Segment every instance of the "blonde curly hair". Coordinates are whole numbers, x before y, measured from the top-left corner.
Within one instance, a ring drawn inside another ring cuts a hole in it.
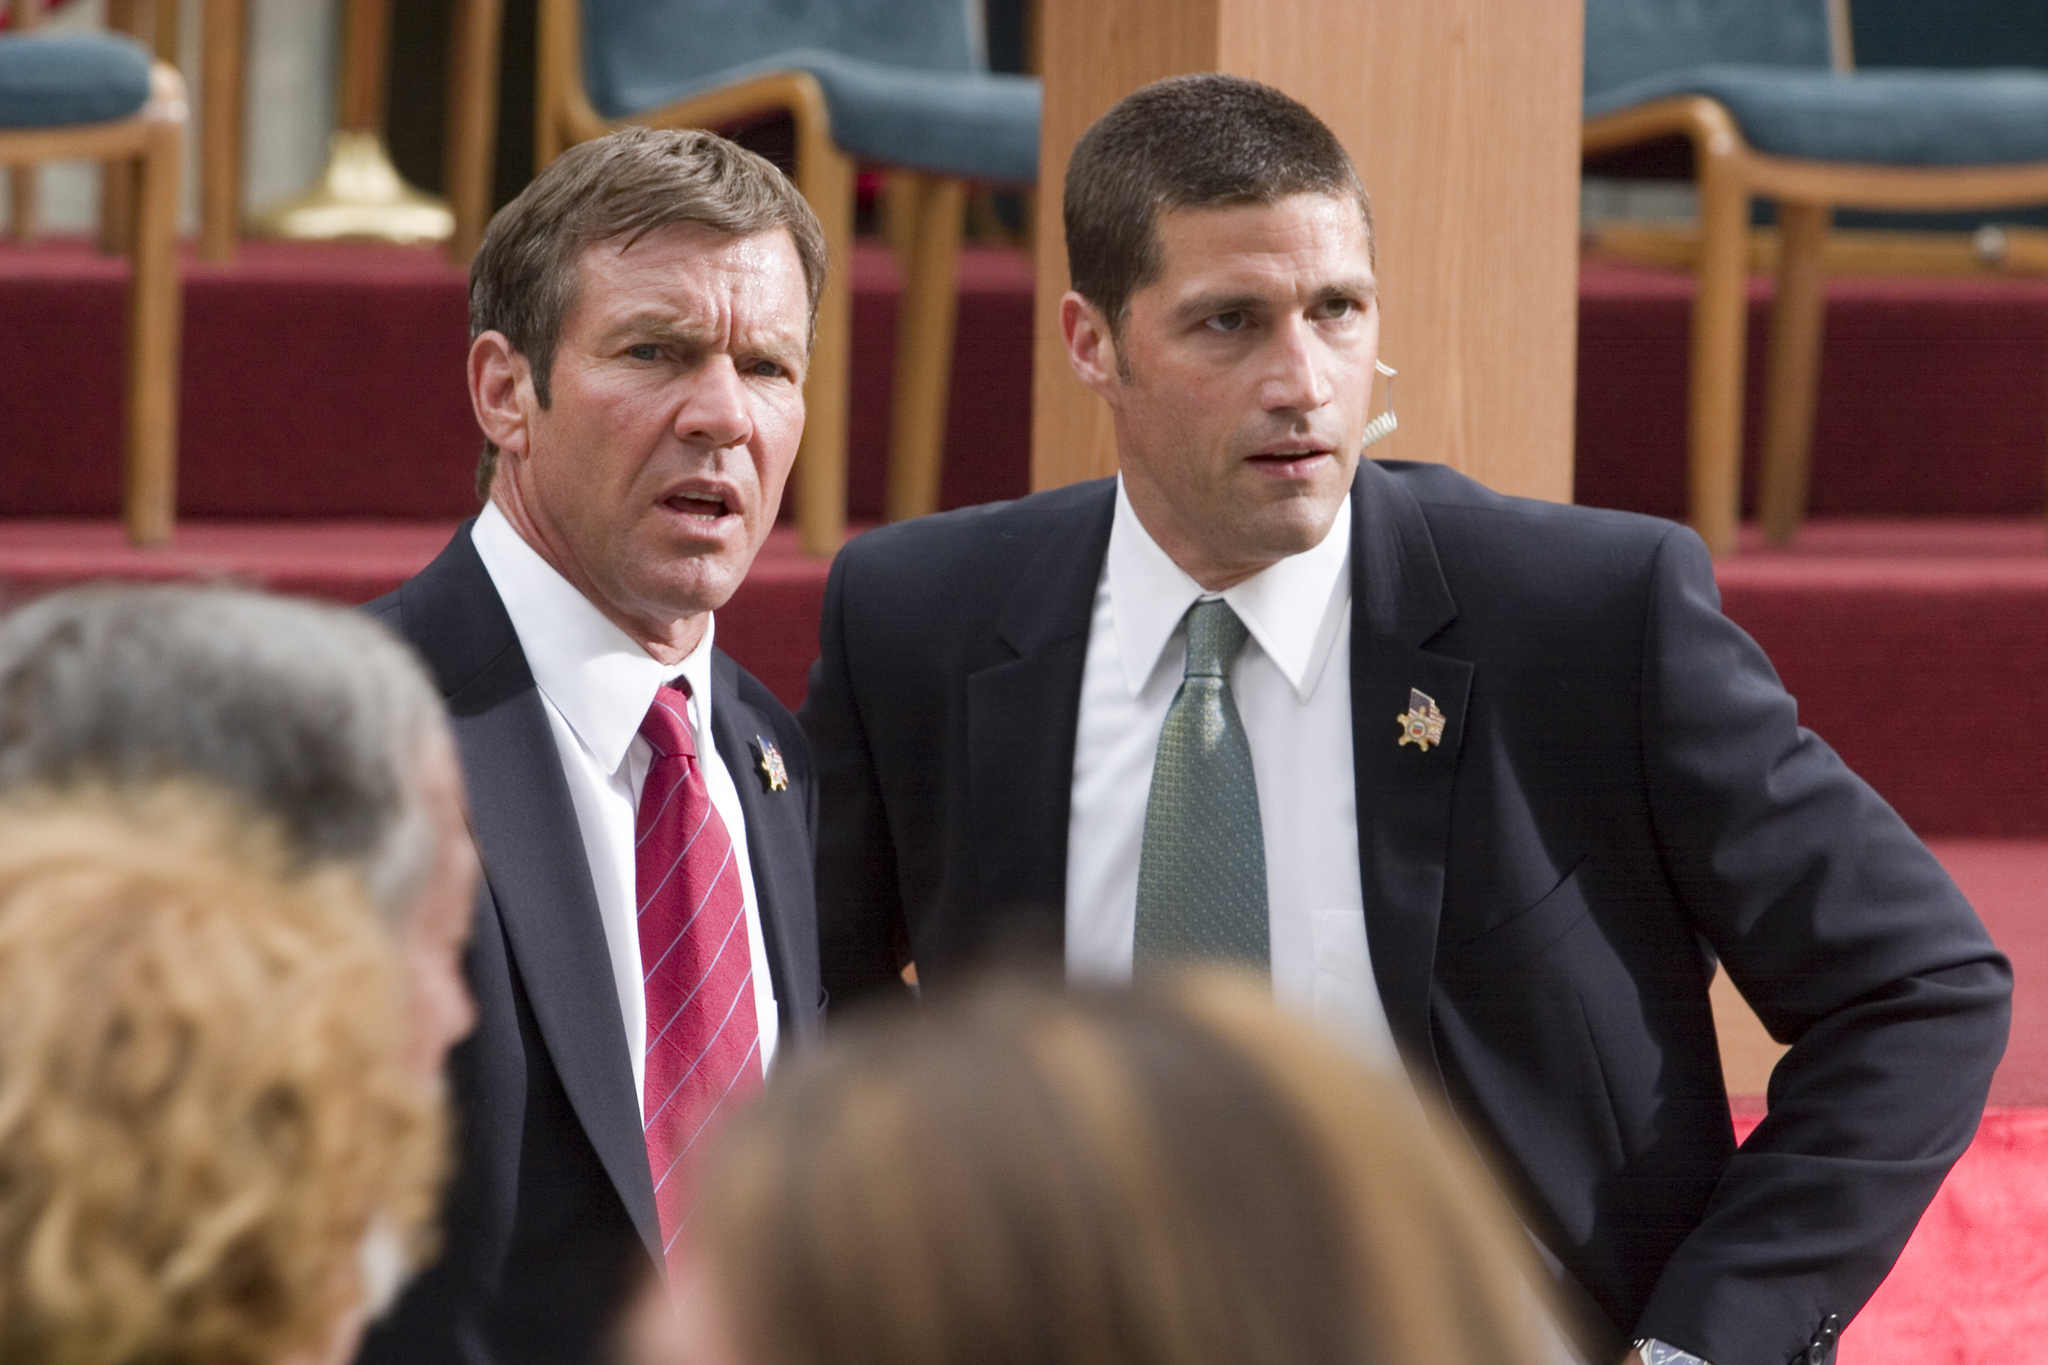
[[[320,1348],[377,1289],[365,1250],[392,1229],[418,1258],[443,1163],[440,1101],[405,1071],[397,948],[356,876],[335,868],[294,874],[278,830],[213,789],[168,782],[143,790],[23,794],[0,805],[0,1360],[19,1365],[263,1365]]]

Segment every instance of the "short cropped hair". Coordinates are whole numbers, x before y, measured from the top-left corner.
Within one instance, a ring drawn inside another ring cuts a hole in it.
[[[1309,1028],[1276,1017],[1268,985],[1206,978],[1168,990],[1067,993],[1009,984],[944,1000],[892,1019],[853,1020],[788,1069],[718,1140],[695,1219],[710,1283],[742,1358],[761,1365],[1300,1365],[1535,1365],[1554,1358],[1523,1242],[1474,1163],[1430,1132],[1412,1092],[1359,1068]]]
[[[562,328],[576,301],[583,253],[598,243],[621,239],[629,246],[647,233],[681,224],[695,224],[730,237],[749,237],[780,228],[789,231],[803,270],[807,294],[807,335],[814,338],[817,310],[829,269],[823,231],[815,214],[789,179],[770,162],[712,133],[699,130],[631,127],[567,149],[493,218],[470,271],[470,335],[497,330],[530,362],[536,398],[543,409],[551,403],[551,372]],[[479,499],[488,501],[496,466],[497,446],[486,440],[475,478]]]
[[[60,591],[31,603],[0,622],[0,792],[31,786],[145,783],[177,775],[212,782],[281,824],[291,853],[302,862],[341,861],[355,866],[388,921],[398,924],[431,878],[438,833],[421,780],[420,754],[449,732],[438,690],[410,649],[376,621],[335,606],[235,589],[159,585],[86,587]]]
[[[405,1267],[425,1258],[446,1126],[437,1093],[407,1067],[397,951],[366,906],[359,877],[338,865],[294,876],[279,833],[212,788],[166,784],[143,794],[132,788],[13,793],[0,801],[0,1358],[12,1365],[266,1365],[323,1347],[344,1315],[388,1299]]]
[[[1364,223],[1369,258],[1374,250],[1371,206],[1351,160],[1329,128],[1303,105],[1266,84],[1227,74],[1205,73],[1169,78],[1147,85],[1118,103],[1085,131],[1073,150],[1064,182],[1063,213],[1071,287],[1103,312],[1115,334],[1127,317],[1130,295],[1156,279],[1161,268],[1157,228],[1159,214],[1172,209],[1271,204],[1295,194],[1317,193],[1357,202]]]

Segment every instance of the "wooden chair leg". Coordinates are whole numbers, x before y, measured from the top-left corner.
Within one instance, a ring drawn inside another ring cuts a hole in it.
[[[132,159],[101,163],[98,249],[106,255],[129,254],[133,248],[133,229],[137,207],[135,184],[138,172]],[[109,29],[129,36],[154,49],[156,45],[157,14],[153,0],[107,0],[106,22]]]
[[[39,236],[40,221],[40,168],[35,166],[17,166],[10,171],[10,234],[17,243],[27,246]]]
[[[137,215],[130,229],[134,245],[128,313],[124,495],[124,518],[129,542],[142,547],[168,541],[175,519],[181,292],[176,246],[180,183],[180,128],[167,124],[156,128],[150,149],[138,160]]]
[[[1824,318],[1824,256],[1831,212],[1827,204],[1779,203],[1781,255],[1770,342],[1758,518],[1765,537],[1772,544],[1785,544],[1796,532],[1805,514]]]
[[[198,254],[207,261],[229,260],[236,250],[240,223],[247,22],[247,0],[204,0],[202,23],[200,114],[201,223]]]
[[[503,24],[503,0],[463,0],[456,8],[449,52],[443,184],[454,216],[454,229],[446,251],[452,263],[467,266],[480,245],[489,218],[499,92],[498,85],[500,48]]]
[[[835,555],[844,539],[851,344],[851,256],[855,184],[853,160],[829,144],[829,131],[800,126],[797,183],[820,220],[830,261],[829,279],[819,304],[806,393],[807,419],[795,470],[796,519],[803,551],[814,556]]]
[[[884,175],[877,207],[880,233],[889,246],[906,278],[912,267],[918,244],[919,204],[928,179],[914,172],[893,169]]]
[[[1739,516],[1746,315],[1746,279],[1749,195],[1739,179],[1711,156],[1702,156],[1699,175],[1701,240],[1691,324],[1690,461],[1690,521],[1714,556],[1733,553]]]
[[[12,167],[9,173],[9,229],[11,237],[20,245],[30,245],[40,234],[40,168],[34,164]],[[12,32],[21,33],[40,26],[41,18],[38,6],[31,0],[0,0],[0,12],[7,14]]]
[[[133,249],[133,234],[137,211],[136,187],[138,172],[134,161],[119,160],[102,163],[100,170],[100,192],[98,248],[103,255],[129,255]]]
[[[938,511],[950,374],[957,307],[957,258],[963,227],[967,186],[958,179],[927,178],[919,195],[914,249],[899,307],[886,513],[893,522]]]

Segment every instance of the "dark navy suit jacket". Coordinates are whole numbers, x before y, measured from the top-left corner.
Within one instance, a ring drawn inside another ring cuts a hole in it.
[[[2007,1030],[2011,970],[1942,869],[1883,801],[1808,730],[1758,647],[1723,616],[1705,548],[1685,528],[1649,518],[1502,497],[1442,466],[1363,463],[1353,490],[1351,685],[1363,901],[1377,987],[1396,1038],[1421,1085],[1448,1097],[1561,1267],[1599,1365],[1630,1335],[1652,1335],[1721,1363],[1789,1360],[1829,1314],[1851,1317],[1885,1274],[1944,1174],[1972,1137]],[[837,1000],[889,986],[906,959],[936,988],[994,952],[1061,944],[1073,747],[1091,612],[1111,526],[1114,487],[1106,480],[881,529],[849,544],[832,569],[804,724],[811,734],[822,796],[818,907],[827,986]],[[1772,1077],[1769,1118],[1736,1151],[1706,990],[1716,956],[1789,1052]],[[1447,719],[1440,747],[1399,744],[1411,688],[1434,697]]]
[[[456,1108],[458,1166],[445,1209],[445,1252],[368,1339],[361,1359],[367,1364],[577,1365],[593,1357],[623,1298],[654,1262],[659,1226],[614,978],[581,836],[543,705],[509,617],[464,527],[426,570],[367,608],[420,651],[447,698],[484,874],[467,966],[479,1024],[449,1059]],[[816,1035],[822,1007],[811,882],[817,799],[807,743],[792,715],[723,652],[714,654],[713,739],[738,788],[783,1039],[795,1046]],[[789,772],[786,791],[769,792],[750,746],[759,736],[777,745]]]

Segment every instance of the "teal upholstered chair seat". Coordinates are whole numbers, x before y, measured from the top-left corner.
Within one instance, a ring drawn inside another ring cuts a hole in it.
[[[1036,180],[1041,93],[1038,80],[1012,75],[903,69],[813,48],[789,50],[718,74],[714,79],[681,87],[626,86],[613,106],[599,105],[600,111],[614,118],[770,72],[802,69],[817,78],[831,110],[834,142],[855,157],[930,173],[983,181],[1028,184]]]
[[[72,36],[0,37],[0,128],[52,127],[103,122],[133,116],[150,97],[150,56],[139,44],[124,38],[97,34]]]
[[[1647,77],[1587,97],[1585,113],[1593,116],[1682,94],[1703,94],[1725,105],[1751,146],[1774,155],[1824,161],[1933,166],[1986,165],[2048,160],[2048,72],[2021,70],[1948,71],[1890,70],[1850,74],[1752,65],[1701,65]]]
[[[988,72],[976,15],[963,0],[773,0],[737,5],[721,0],[679,0],[653,5],[640,0],[584,0],[583,50],[590,101],[605,118],[619,119],[773,71],[802,70],[818,79],[830,111],[834,143],[858,158],[925,172],[976,180],[1026,184],[1036,181],[1041,98],[1037,79]]]

